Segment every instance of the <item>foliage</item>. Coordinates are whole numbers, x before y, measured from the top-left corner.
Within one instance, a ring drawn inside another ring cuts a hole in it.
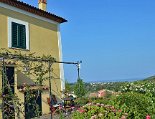
[[[115,97],[112,100],[111,98],[110,104],[115,106],[117,109],[121,109],[124,112],[128,113],[128,118],[131,119],[144,119],[148,113],[150,115],[153,117],[154,116],[155,108],[155,98],[150,94],[142,94],[134,92],[127,92]]]
[[[89,102],[90,102],[90,99],[83,97],[81,98],[77,98],[75,101],[76,105],[80,106],[84,106],[85,105]]]
[[[78,79],[75,85],[74,90],[75,95],[77,95],[77,97],[81,97],[85,96],[86,92],[86,91],[84,83],[82,79]]]
[[[66,80],[65,81],[65,91],[66,93],[70,93],[72,90],[70,83]]]
[[[96,97],[92,98],[82,97],[83,98],[79,98],[75,99],[75,102],[77,106],[83,106],[89,103],[98,103],[105,104],[109,104],[109,102],[110,98],[104,98],[106,97],[100,98],[94,98]]]
[[[110,83],[105,83],[102,85],[102,89],[105,89],[117,92],[120,91],[120,87],[125,83],[127,82],[108,82]]]
[[[98,103],[105,104],[109,104],[109,102],[110,98],[103,97],[101,98],[92,98],[90,99],[92,103]]]
[[[90,93],[105,89],[108,90],[117,92],[121,90],[121,86],[127,83],[128,82],[109,82],[105,83],[84,83],[85,90],[86,94],[86,96],[89,96]],[[74,84],[70,84],[71,86],[72,88],[72,86],[75,87],[76,83],[72,83]],[[70,90],[73,91],[73,89]]]
[[[90,103],[80,108],[75,112],[73,113],[72,118],[75,119],[105,119],[103,118],[108,119],[120,119],[123,115],[124,117],[125,112],[124,114],[121,110],[114,109],[116,108],[113,106],[96,103],[98,104],[95,104]]]
[[[152,117],[150,118],[155,118],[155,113],[154,115],[155,109],[155,82],[153,82],[154,79],[150,80],[145,80],[133,82],[128,82],[118,83],[121,84],[117,88],[113,88],[115,90],[119,88],[120,92],[121,91],[123,92],[118,94],[120,95],[113,95],[112,98],[110,94],[108,97],[100,98],[95,98],[89,99],[89,102],[96,103],[108,104],[114,106],[116,110],[121,110],[122,113],[127,113],[128,115],[127,119],[143,119],[147,116],[145,115],[149,115]],[[86,108],[84,108],[84,113],[81,114],[81,113],[77,111],[73,116],[75,119],[79,117],[78,116],[82,119],[86,118],[90,118],[95,115],[98,119],[98,112],[97,114],[96,110],[99,110],[95,108],[92,108],[94,113],[93,113]],[[120,118],[118,117],[113,117],[113,114],[110,113],[110,116],[106,118]],[[111,83],[105,86],[109,86],[110,84],[111,90],[112,88],[112,83]],[[80,100],[82,101],[78,103],[84,103],[84,101]],[[113,83],[115,85],[116,87],[116,83]],[[101,85],[101,82],[100,84],[97,85]],[[106,117],[101,117],[104,118]]]
[[[154,97],[155,95],[155,83],[148,81],[139,81],[141,82],[136,82],[128,83],[124,85],[122,85],[121,90],[123,92],[136,92],[144,94],[149,93],[151,93]]]
[[[132,116],[136,116],[138,119],[138,116],[141,116],[143,118],[148,114],[150,114],[152,118],[155,118],[155,113],[154,115],[155,109],[155,86],[154,77],[150,77],[150,78],[144,80],[133,82],[127,83],[121,86],[121,91],[124,93],[125,91],[125,94],[120,95],[119,97],[125,98],[127,100],[125,100],[127,104],[128,104],[126,109],[130,110],[130,113],[128,113]],[[121,102],[121,99],[117,99],[120,100]],[[137,106],[132,106],[135,105]],[[138,97],[135,97],[136,96]]]
[[[122,92],[117,94],[119,95],[113,95],[109,94],[103,98],[97,98],[85,99],[89,102],[96,103],[104,104],[108,105],[112,105],[112,108],[113,106],[115,110],[118,110],[122,113],[119,113],[119,116],[117,115],[112,111],[107,111],[107,108],[100,108],[105,111],[101,112],[99,106],[93,105],[91,105],[91,110],[90,108],[87,104],[82,108],[80,108],[80,110],[75,112],[73,115],[73,119],[78,119],[78,117],[81,119],[90,118],[97,119],[95,118],[100,119],[99,114],[100,114],[103,116],[106,114],[103,112],[107,112],[108,116],[107,117],[101,117],[104,118],[116,119],[119,118],[125,114],[128,114],[127,119],[143,119],[147,116],[145,115],[150,115],[152,119],[154,119],[155,117],[155,113],[154,115],[155,109],[155,77],[151,77],[149,78],[144,80],[132,82],[121,82],[115,83],[117,82],[105,83],[96,83],[86,84],[86,88],[93,92],[96,90],[97,91],[101,89],[107,89],[115,91],[120,91]],[[88,102],[86,101],[85,102],[82,98],[78,103],[83,105]]]

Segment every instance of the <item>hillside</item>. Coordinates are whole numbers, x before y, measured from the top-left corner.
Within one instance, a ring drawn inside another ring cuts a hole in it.
[[[144,81],[148,81],[155,82],[155,76],[150,76],[152,77],[149,77],[143,80]]]

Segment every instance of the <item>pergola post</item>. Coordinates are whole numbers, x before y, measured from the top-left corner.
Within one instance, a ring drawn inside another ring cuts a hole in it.
[[[51,81],[52,77],[51,76],[51,70],[52,62],[51,61],[47,62],[50,64],[48,64],[49,66],[49,91],[50,103],[50,107],[51,115],[51,119],[52,119],[52,105],[53,107],[52,102],[52,89],[51,84],[52,86]]]

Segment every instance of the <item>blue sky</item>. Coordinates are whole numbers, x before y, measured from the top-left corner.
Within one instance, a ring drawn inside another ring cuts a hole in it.
[[[86,82],[91,81],[111,81],[125,79],[136,79],[143,78],[155,75],[155,14],[155,1],[153,0],[88,0],[48,0],[48,11],[62,17],[66,18],[68,21],[67,23],[61,24],[61,29],[63,52],[63,57],[64,61],[75,61],[82,60],[83,62],[81,68],[81,76]],[[70,82],[75,82],[77,78],[76,66],[70,65],[65,65],[65,78]],[[23,0],[23,1],[32,5],[37,6],[37,0]]]

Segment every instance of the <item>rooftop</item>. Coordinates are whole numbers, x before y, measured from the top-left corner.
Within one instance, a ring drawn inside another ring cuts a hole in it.
[[[44,11],[36,7],[35,7],[23,2],[15,0],[0,0],[1,3],[8,4],[9,5],[25,11],[29,12],[33,14],[38,15],[42,17],[44,17],[48,19],[52,20],[56,22],[61,23],[67,22],[67,20],[61,17],[46,11]]]

